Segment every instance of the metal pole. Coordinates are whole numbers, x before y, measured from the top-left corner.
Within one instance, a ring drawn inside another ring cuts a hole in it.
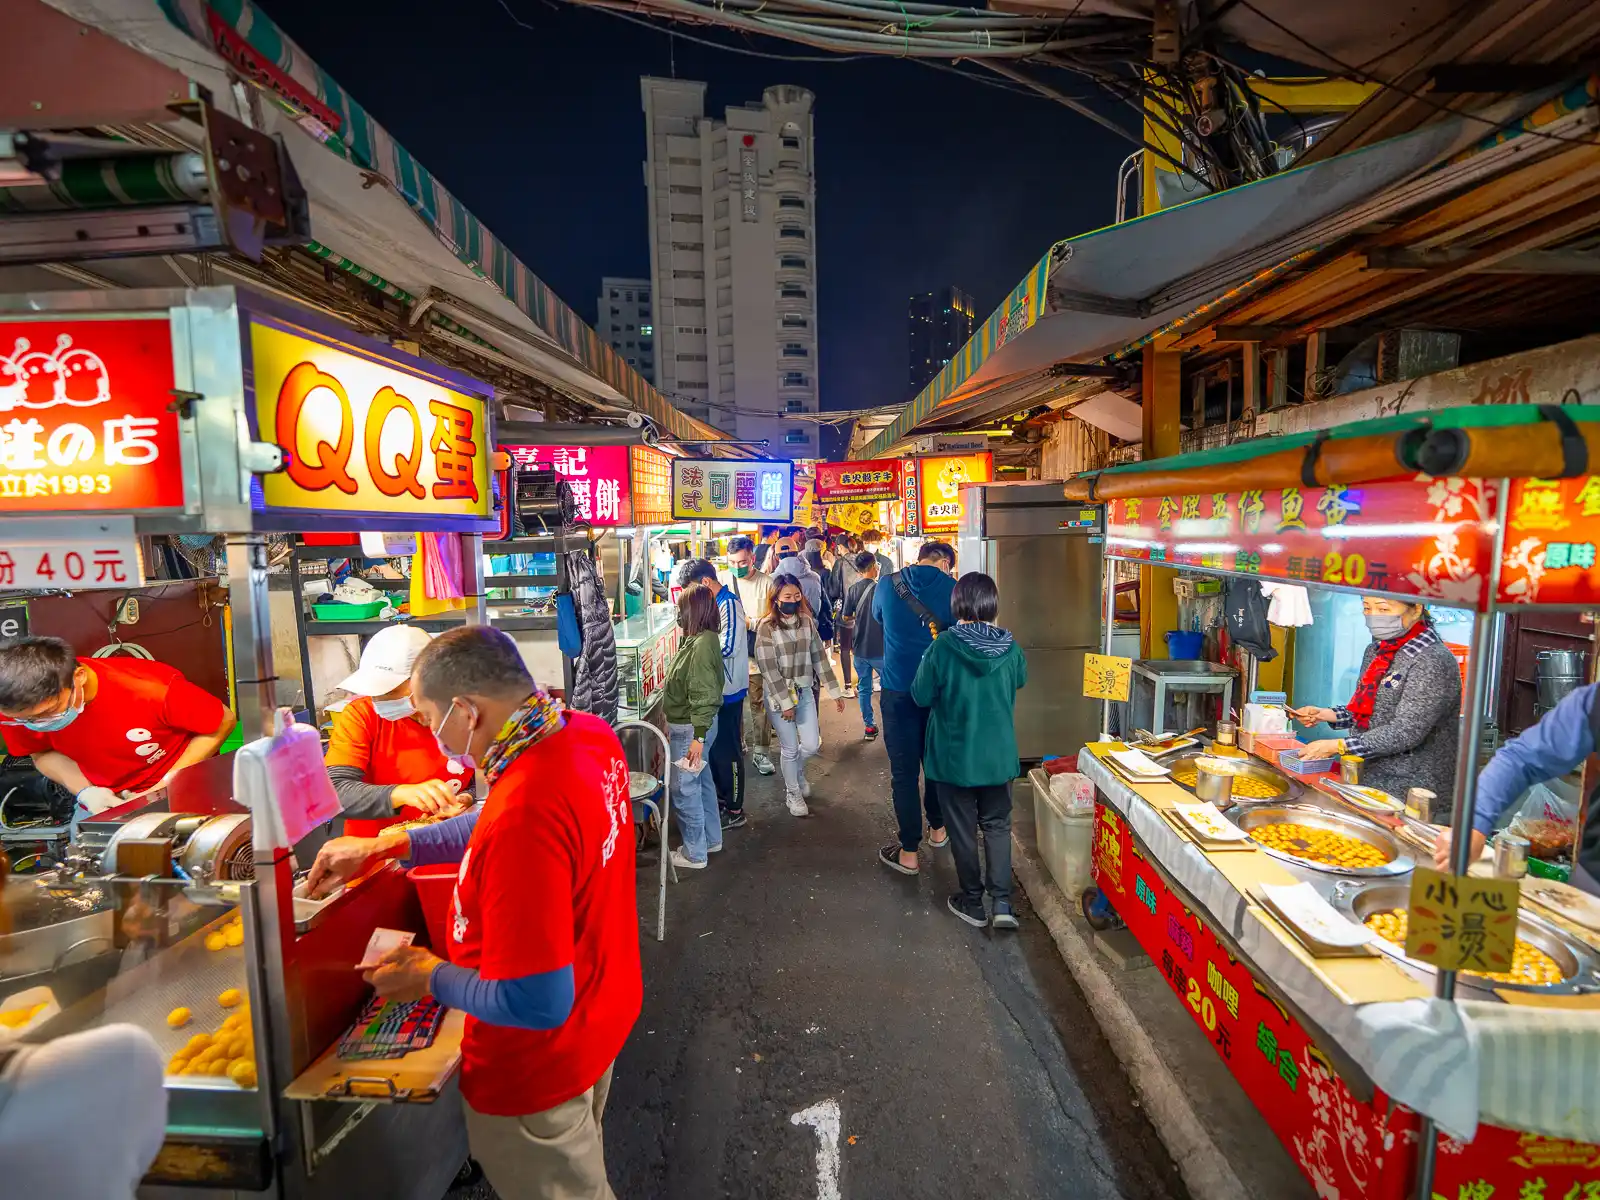
[[[276,695],[267,576],[267,557],[264,535],[253,532],[227,535],[226,548],[229,600],[234,637],[233,668],[239,720],[247,742],[271,734]]]
[[[1103,594],[1103,609],[1102,616],[1103,626],[1102,647],[1104,655],[1111,656],[1115,621],[1115,608],[1116,560],[1102,554]],[[1113,701],[1107,700],[1102,701],[1102,720],[1101,741],[1111,741],[1111,708]]]

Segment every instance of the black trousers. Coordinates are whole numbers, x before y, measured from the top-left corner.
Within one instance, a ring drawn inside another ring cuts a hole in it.
[[[715,738],[709,750],[709,765],[718,796],[719,807],[726,813],[735,814],[743,811],[746,773],[741,744],[744,696],[724,702],[720,710]]]
[[[1011,893],[1011,797],[1009,784],[974,787],[962,787],[943,782],[936,782],[961,892],[968,901],[981,903],[985,889],[984,873],[980,864],[977,834],[982,829],[988,881],[987,890],[993,902],[1009,904]]]

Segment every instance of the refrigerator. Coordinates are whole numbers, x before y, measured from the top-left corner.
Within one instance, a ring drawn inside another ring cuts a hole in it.
[[[1023,760],[1075,753],[1100,735],[1101,702],[1083,697],[1083,655],[1101,652],[1103,591],[1103,509],[1064,501],[1061,483],[1020,482],[973,485],[963,489],[963,515],[957,538],[958,574],[979,570],[995,579],[1000,597],[997,623],[1011,632],[1027,657],[1028,683],[1017,696],[1015,720],[1019,754]]]

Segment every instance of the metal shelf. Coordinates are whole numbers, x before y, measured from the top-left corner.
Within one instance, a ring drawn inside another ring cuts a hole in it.
[[[293,557],[300,561],[345,558],[369,558],[360,543],[343,545],[298,545],[293,548]],[[377,556],[381,559],[388,556]]]
[[[340,636],[346,635],[371,636],[393,625],[413,625],[432,632],[442,631],[465,623],[465,617],[459,614],[444,616],[397,621],[389,620],[327,622],[307,619],[305,627],[307,637]],[[489,624],[509,632],[544,630],[556,628],[556,616],[525,615],[491,618]]]
[[[559,575],[555,572],[547,573],[520,573],[486,576],[483,581],[484,588],[556,585],[559,581]]]

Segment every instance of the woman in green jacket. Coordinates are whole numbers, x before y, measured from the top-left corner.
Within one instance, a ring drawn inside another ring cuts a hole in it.
[[[708,853],[722,850],[723,839],[713,775],[706,767],[705,748],[715,739],[717,718],[723,703],[723,665],[719,635],[719,611],[713,591],[698,585],[686,588],[679,596],[680,646],[669,667],[663,693],[663,712],[667,723],[672,763],[672,807],[679,825],[681,845],[670,852],[671,862],[678,868],[697,870],[706,867]]]
[[[1014,725],[1015,694],[1027,683],[1026,657],[1009,632],[994,624],[999,600],[996,584],[988,575],[972,571],[959,579],[951,595],[951,612],[957,624],[937,638],[923,657],[911,687],[913,702],[929,710],[923,773],[935,783],[945,818],[961,891],[950,897],[946,905],[955,916],[977,928],[990,923],[983,901],[985,888],[977,844],[977,830],[983,828],[989,892],[995,929],[1016,929],[1018,923],[1011,906],[1011,783],[1020,769]]]

